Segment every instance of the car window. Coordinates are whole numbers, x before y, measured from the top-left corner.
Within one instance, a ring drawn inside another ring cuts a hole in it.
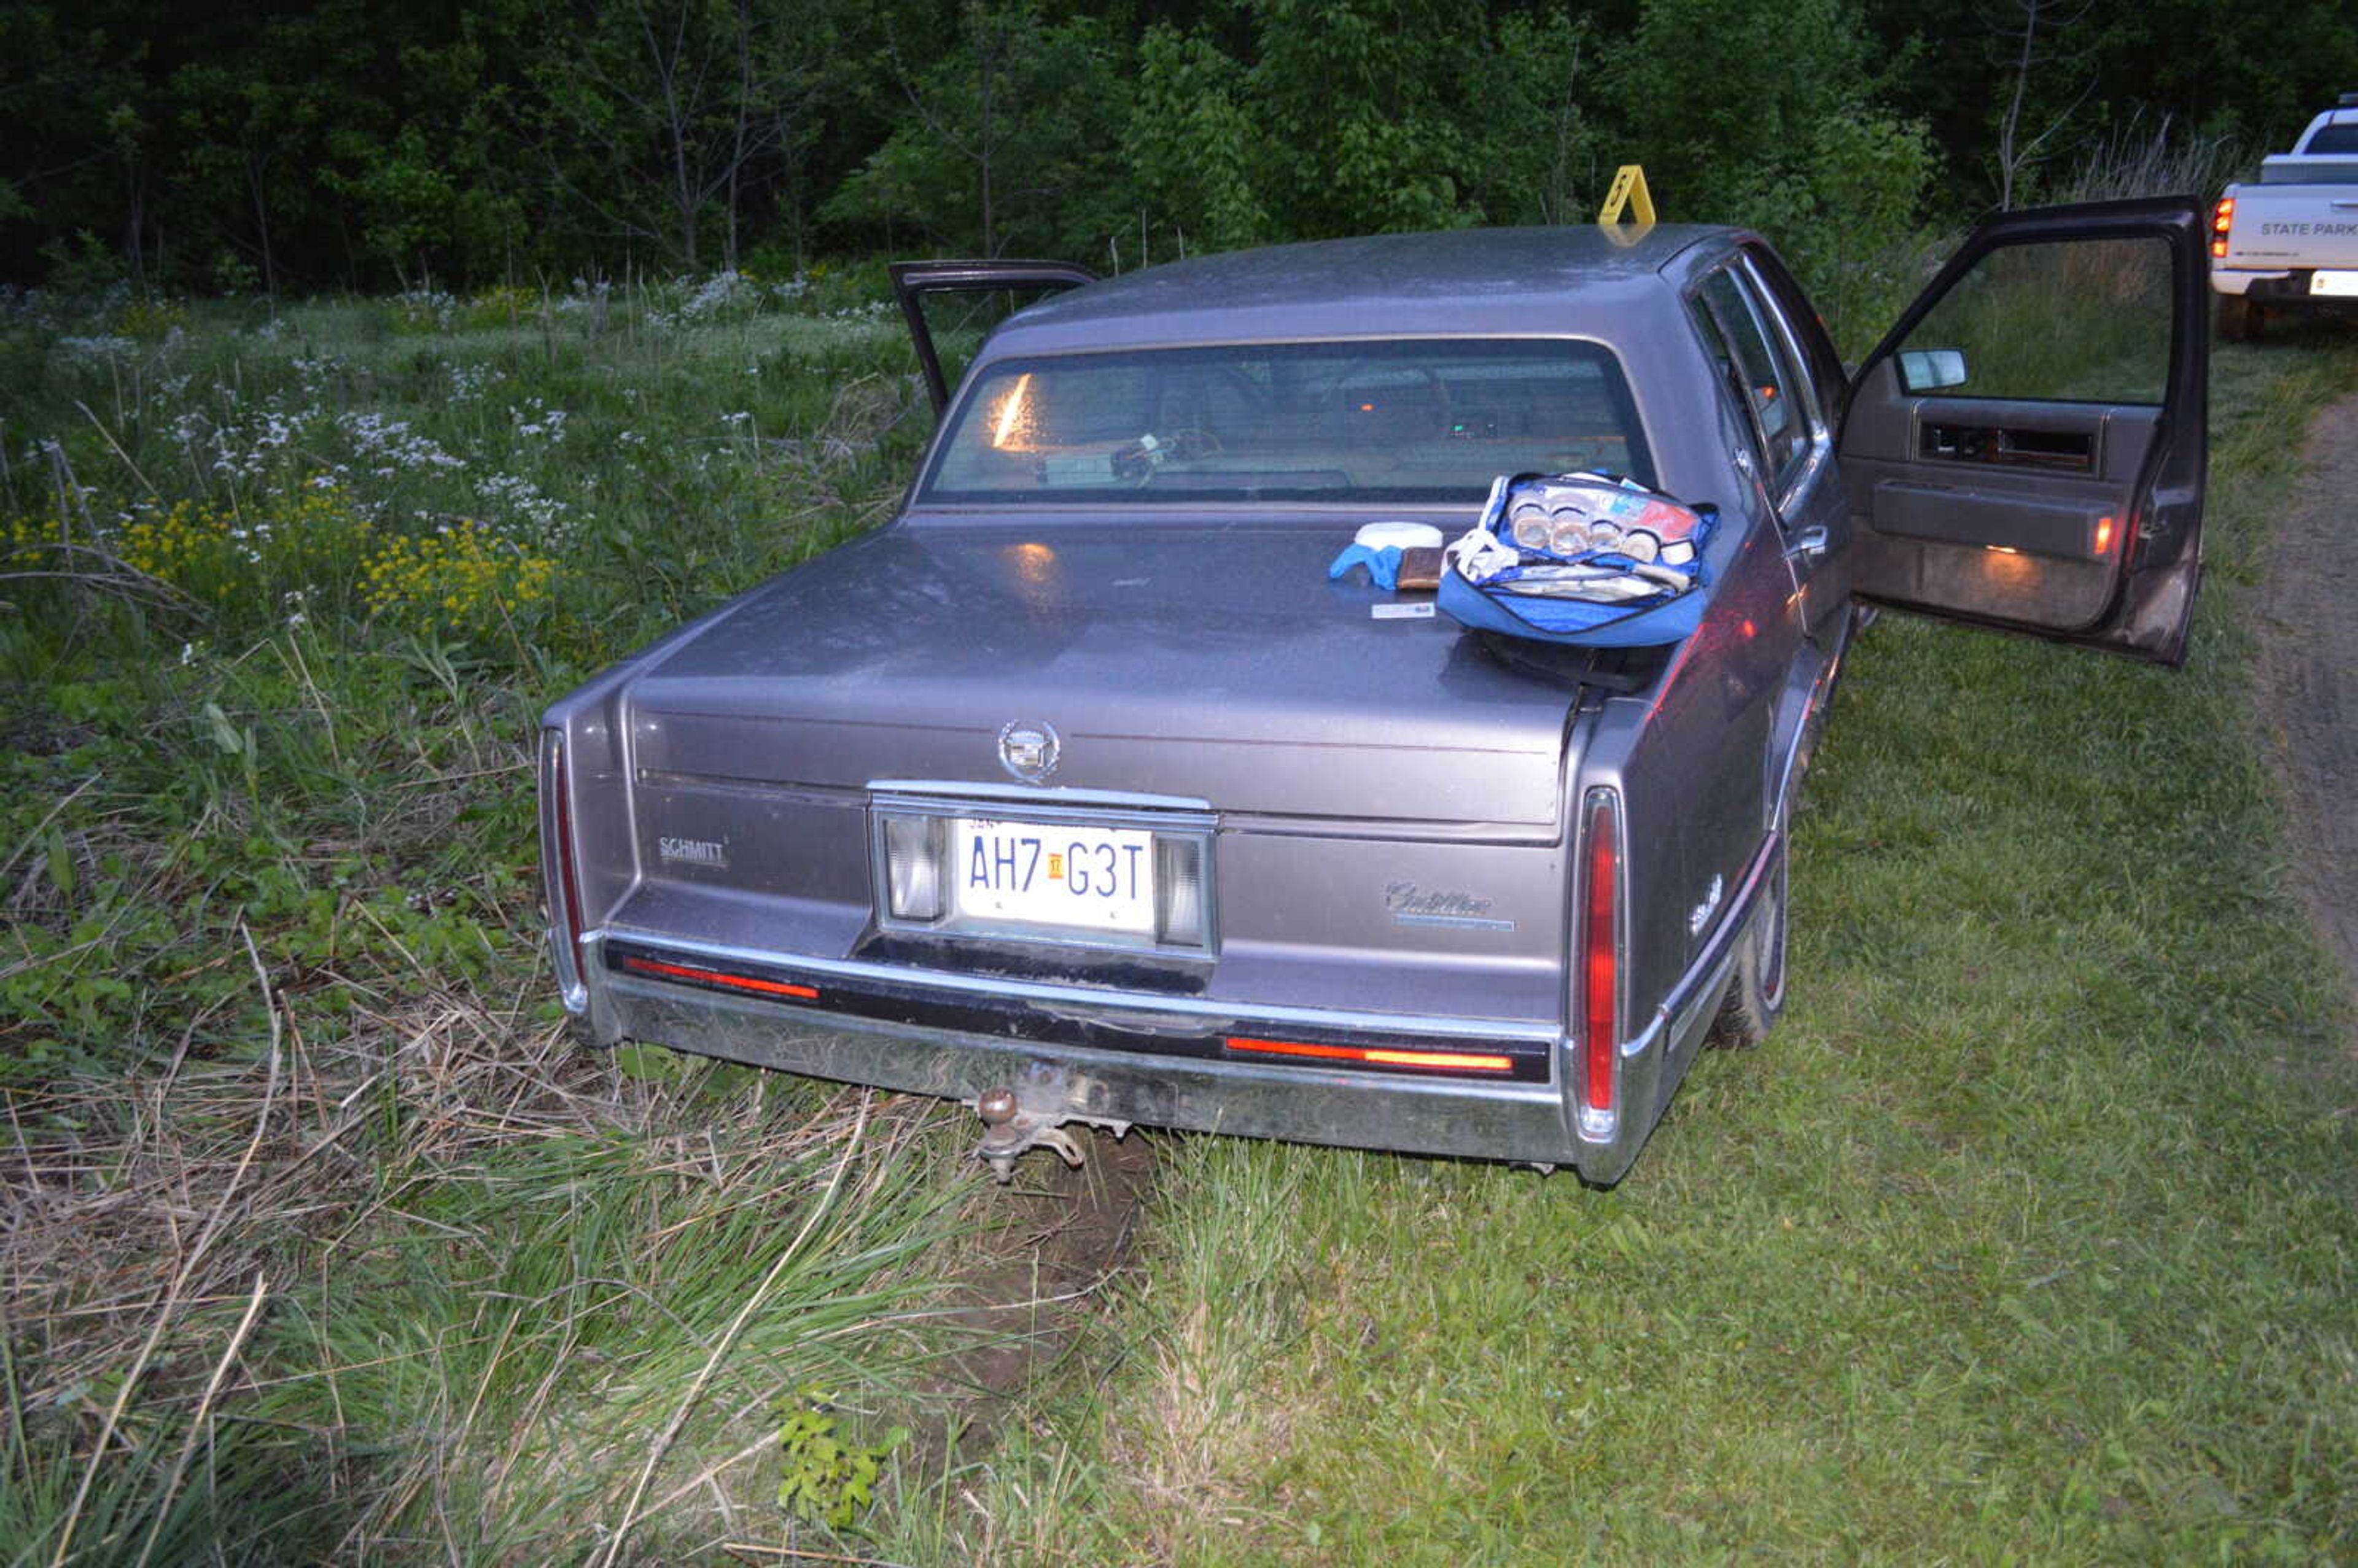
[[[1769,347],[1798,416],[1802,449],[1812,446],[1823,425],[1823,413],[1816,383],[1800,351],[1801,338],[1790,313],[1769,286],[1748,251],[1743,264],[1744,290],[1766,332]]]
[[[1618,360],[1600,344],[1565,340],[1403,340],[1231,345],[1011,358],[987,365],[957,408],[920,492],[920,500],[955,504],[1295,499],[1342,503],[1478,502],[1498,473],[1597,469],[1654,483],[1652,461]]]
[[[1765,324],[1758,313],[1749,289],[1733,270],[1723,268],[1705,278],[1702,292],[1714,317],[1718,319],[1742,381],[1743,392],[1757,419],[1768,452],[1769,476],[1781,481],[1807,450],[1812,438],[1807,414],[1796,398],[1790,365],[1772,349]]]
[[[1985,254],[1909,332],[1895,358],[1903,391],[1967,397],[2159,406],[2168,384],[2172,338],[2172,258],[2167,241],[2157,238],[2019,243]]]
[[[2335,123],[2319,128],[2305,150],[2309,155],[2344,155],[2358,153],[2358,123]]]
[[[1687,302],[1697,330],[1723,385],[1735,399],[1752,459],[1758,466],[1766,469],[1766,458],[1760,447],[1758,429],[1741,371],[1714,315],[1699,297],[1690,297]]]
[[[1823,409],[1838,398],[1849,379],[1846,370],[1821,316],[1781,261],[1772,252],[1747,245],[1744,254],[1752,281],[1759,287],[1762,297],[1778,314],[1801,353],[1801,365]]]

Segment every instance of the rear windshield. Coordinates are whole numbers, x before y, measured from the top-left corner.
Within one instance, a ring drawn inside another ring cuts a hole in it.
[[[1498,473],[1599,469],[1654,483],[1653,467],[1617,361],[1597,344],[1563,340],[1409,340],[1236,345],[1087,353],[997,361],[984,370],[942,443],[920,497],[937,503],[1302,501],[1343,503],[1477,503]]]
[[[2337,123],[2320,127],[2310,139],[2305,152],[2310,155],[2337,155],[2358,154],[2358,122]]]

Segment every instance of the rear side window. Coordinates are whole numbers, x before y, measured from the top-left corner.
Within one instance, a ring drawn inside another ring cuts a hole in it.
[[[1751,399],[1745,387],[1745,377],[1713,312],[1698,296],[1687,301],[1698,332],[1723,384],[1736,402],[1738,409],[1748,412]],[[1759,450],[1757,424],[1749,417],[1741,420],[1755,460],[1766,466],[1765,455]]]
[[[1772,475],[1782,476],[1807,450],[1812,440],[1807,411],[1796,389],[1788,361],[1773,347],[1766,326],[1743,284],[1732,271],[1723,269],[1705,279],[1702,293],[1732,355],[1743,395],[1757,421]]]

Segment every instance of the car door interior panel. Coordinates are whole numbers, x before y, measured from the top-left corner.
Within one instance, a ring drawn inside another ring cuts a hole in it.
[[[1847,464],[1855,478],[1867,475],[1855,566],[1857,590],[1896,600],[1937,602],[1988,618],[2070,633],[2094,624],[2112,604],[2127,517],[2153,441],[2158,410],[2149,406],[1901,395],[1888,360],[1874,373],[1889,395],[1863,397],[1854,408]]]
[[[1839,445],[1855,531],[1854,590],[1888,602],[2175,664],[2184,656],[2186,621],[2197,576],[2206,422],[2202,259],[2193,203],[2174,198],[2006,213],[1985,224],[1879,345],[1854,383]]]
[[[1885,481],[1874,488],[1873,514],[1878,532],[2067,560],[2096,560],[2112,541],[2104,519],[2117,515],[2111,503],[2087,503],[2006,496],[1900,481]]]

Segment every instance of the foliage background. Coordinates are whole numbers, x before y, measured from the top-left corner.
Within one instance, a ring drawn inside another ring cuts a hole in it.
[[[261,6],[210,0],[0,5],[0,280],[81,282],[119,275],[142,289],[278,293],[434,284],[461,289],[648,270],[797,272],[815,253],[1046,253],[1120,268],[1195,249],[1374,230],[1585,219],[1617,162],[1644,160],[1667,215],[1758,222],[1789,243],[1833,216],[1857,254],[1920,222],[1944,228],[1989,206],[2054,197],[2102,141],[2245,152],[2281,143],[2358,75],[2358,33],[2340,0],[1984,0],[1963,7],[1906,0],[297,0]]]
[[[1867,644],[1794,873],[1812,978],[1772,1051],[1702,1071],[1640,1183],[1606,1196],[1501,1169],[1172,1139],[1134,1280],[1076,1292],[1104,1328],[971,1444],[957,1352],[1025,1332],[943,1309],[1013,1210],[972,1202],[959,1116],[644,1050],[568,1051],[539,941],[530,737],[546,699],[711,604],[891,514],[925,420],[875,252],[1049,253],[1124,268],[1195,249],[1375,229],[1584,219],[1617,163],[1642,158],[1669,216],[1751,221],[1774,236],[1853,341],[1955,223],[1993,203],[2202,187],[2358,80],[2358,34],[2335,3],[1650,0],[1575,6],[1393,0],[622,0],[0,5],[0,1557],[38,1562],[626,1563],[821,1556],[910,1562],[1411,1561],[1904,1556],[1932,1541],[1970,1561],[2348,1560],[2358,1525],[2350,1082],[2298,917],[2264,870],[2280,855],[2243,722],[2249,592],[2292,459],[2283,435],[2358,383],[2349,343],[2323,328],[2216,360],[2213,574],[2194,671],[2180,678],[1901,626]]]

